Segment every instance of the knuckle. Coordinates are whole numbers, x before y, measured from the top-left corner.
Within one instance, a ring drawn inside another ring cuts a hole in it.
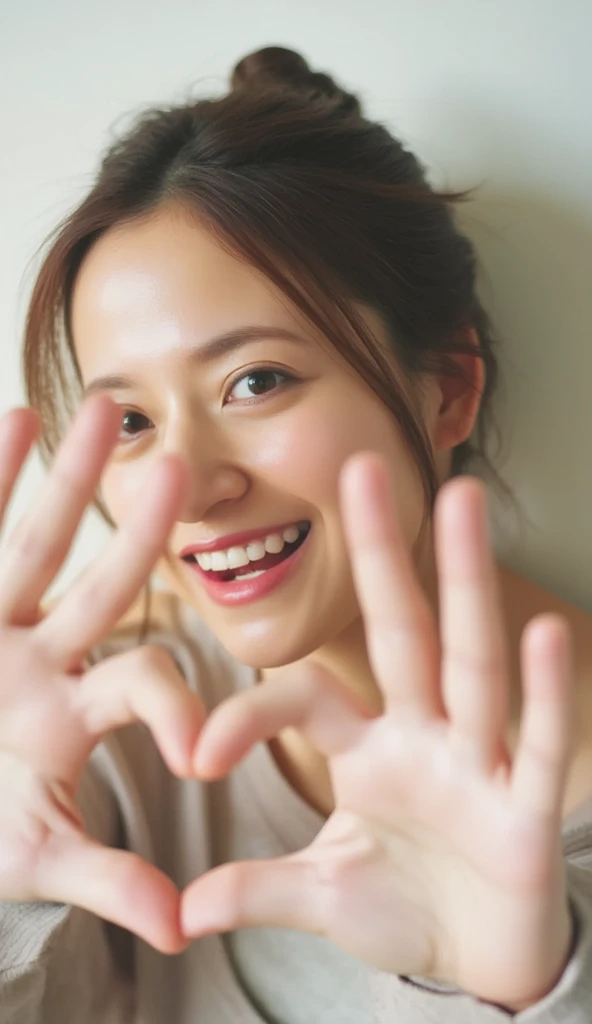
[[[504,677],[506,670],[504,659],[500,654],[483,649],[465,650],[457,647],[448,649],[445,653],[445,657],[453,667],[455,672],[460,671],[473,675],[497,678]]]
[[[248,864],[244,863],[235,863],[225,873],[224,899],[228,914],[240,914],[248,904],[251,889],[252,873]]]
[[[39,563],[41,555],[42,557],[45,570],[55,574],[61,563],[59,553],[47,545],[39,535],[35,536],[33,525],[28,518],[20,522],[8,539],[4,553],[4,557],[17,566]]]
[[[81,583],[80,594],[80,604],[88,609],[91,614],[96,615],[101,613],[113,605],[117,598],[111,578],[102,576],[92,568]]]
[[[125,853],[127,854],[114,857],[109,866],[111,878],[114,890],[119,891],[127,898],[133,898],[134,890],[141,884],[141,870],[144,865],[141,857],[135,853]]]
[[[81,466],[69,457],[67,466],[62,448],[61,456],[54,464],[47,479],[48,488],[52,494],[60,495],[67,494],[76,502],[86,498],[88,486],[81,473]]]
[[[552,745],[546,745],[532,737],[522,742],[521,751],[522,757],[535,764],[540,771],[551,773],[557,771],[561,750]]]
[[[315,875],[317,883],[322,889],[330,892],[339,890],[343,882],[345,871],[345,866],[343,861],[335,857],[324,857],[319,859],[315,867]]]
[[[240,714],[241,730],[248,735],[257,734],[265,717],[266,706],[264,701],[261,701],[260,696],[267,696],[256,692],[247,693],[230,698],[226,704],[226,707],[231,709],[238,718]]]

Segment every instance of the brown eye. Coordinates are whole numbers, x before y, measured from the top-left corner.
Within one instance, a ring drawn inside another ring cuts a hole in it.
[[[251,391],[252,394],[257,395],[262,394],[271,389],[276,385],[276,380],[277,374],[270,371],[259,371],[249,375],[247,379],[247,386]]]
[[[232,401],[259,397],[277,389],[294,378],[287,374],[275,370],[264,368],[257,368],[239,378],[234,384],[230,392]]]
[[[141,431],[152,424],[144,414],[132,410],[128,410],[122,417],[121,426],[121,433],[127,437],[134,437]]]

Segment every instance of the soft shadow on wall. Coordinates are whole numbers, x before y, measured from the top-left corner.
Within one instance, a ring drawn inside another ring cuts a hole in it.
[[[502,449],[493,461],[515,496],[515,503],[507,503],[491,489],[496,546],[502,559],[526,576],[592,612],[592,224],[592,133],[583,131],[582,109],[575,83],[566,90],[575,97],[572,109],[548,109],[543,99],[534,109],[530,98],[517,94],[509,107],[506,94],[496,108],[490,96],[457,84],[415,99],[409,145],[425,159],[435,185],[451,188],[474,188],[473,199],[458,208],[458,222],[475,244],[480,264],[480,296],[491,315],[499,343],[500,387],[494,410],[502,435]],[[396,133],[396,111],[391,107],[388,119]]]
[[[501,557],[519,571],[592,612],[592,288],[592,217],[535,190],[505,191],[483,186],[473,202],[462,210],[459,220],[476,245],[481,263],[480,295],[493,317],[499,344],[502,379],[495,411],[502,435],[502,448],[494,463],[516,497],[517,509],[492,494],[497,545]]]

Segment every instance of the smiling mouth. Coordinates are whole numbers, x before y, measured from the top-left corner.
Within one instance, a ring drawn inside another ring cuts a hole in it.
[[[200,554],[191,554],[182,557],[189,565],[198,567],[208,578],[222,583],[255,578],[286,560],[298,550],[310,532],[311,522],[305,521],[295,524],[292,530],[298,530],[298,536],[293,540],[288,540],[289,531],[284,531],[287,536],[281,537],[283,544],[280,551],[267,549],[271,547],[279,547],[277,541],[269,543],[271,537],[278,538],[280,534],[273,534],[245,546],[232,548],[225,553],[211,552],[205,558]],[[226,553],[226,562],[242,561],[246,564],[216,568],[218,562],[223,562],[225,558],[215,558]]]

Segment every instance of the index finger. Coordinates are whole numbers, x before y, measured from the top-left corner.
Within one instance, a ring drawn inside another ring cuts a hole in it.
[[[168,537],[178,515],[186,485],[185,465],[176,457],[165,456],[148,471],[142,493],[142,501],[138,502],[107,545],[106,549],[73,585],[55,608],[36,629],[45,651],[59,664],[77,665],[93,646],[106,636],[130,606],[146,582],[156,562],[164,550]]]
[[[342,512],[356,590],[364,623],[371,666],[389,709],[398,715],[433,716],[441,713],[438,688],[438,641],[431,611],[411,556],[410,545],[404,536],[394,498],[391,479],[385,461],[374,453],[362,453],[350,459],[342,471],[341,482]]]

